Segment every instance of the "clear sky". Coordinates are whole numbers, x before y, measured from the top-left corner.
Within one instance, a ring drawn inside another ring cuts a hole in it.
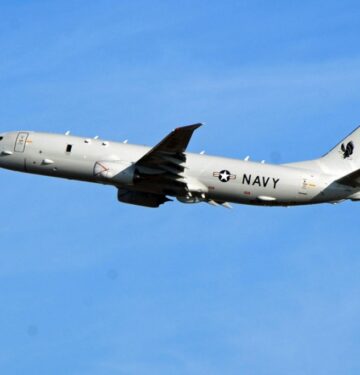
[[[200,375],[304,375],[360,374],[360,276],[359,207],[356,203],[275,209],[236,206],[233,211],[209,206],[172,203],[155,210],[118,204],[114,188],[22,174],[1,170],[0,283],[0,374],[71,375]],[[0,131],[25,129],[76,134],[153,145],[175,127],[202,121],[207,124],[195,133],[188,150],[233,157],[281,162],[311,159],[324,154],[360,123],[360,4],[355,1],[18,1],[0,1]]]

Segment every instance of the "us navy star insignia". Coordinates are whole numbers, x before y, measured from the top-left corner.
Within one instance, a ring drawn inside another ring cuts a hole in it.
[[[223,170],[219,172],[214,172],[213,175],[214,177],[218,177],[220,181],[225,183],[231,180],[235,180],[236,179],[236,175],[232,174],[227,170]]]

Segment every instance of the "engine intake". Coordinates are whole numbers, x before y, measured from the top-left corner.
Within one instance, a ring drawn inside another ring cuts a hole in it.
[[[177,199],[179,202],[187,204],[194,204],[204,202],[204,199],[201,198],[197,196],[178,196]]]

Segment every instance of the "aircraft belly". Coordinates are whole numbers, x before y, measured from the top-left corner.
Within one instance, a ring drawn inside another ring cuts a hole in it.
[[[269,205],[278,205],[284,203],[288,204],[299,201],[303,201],[306,199],[301,196],[299,197],[294,194],[295,190],[292,186],[289,186],[285,189],[274,191],[269,189],[256,187],[253,186],[249,187],[238,183],[231,186],[225,188],[221,186],[215,189],[211,194],[213,196],[218,198],[222,200],[240,203],[258,204]]]

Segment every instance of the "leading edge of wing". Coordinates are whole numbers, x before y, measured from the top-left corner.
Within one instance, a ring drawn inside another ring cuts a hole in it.
[[[174,155],[174,156],[183,154],[186,150],[194,131],[204,124],[201,123],[197,123],[195,124],[176,128],[155,146],[135,163],[139,165],[144,164],[157,154],[160,153],[168,154],[169,156]]]

